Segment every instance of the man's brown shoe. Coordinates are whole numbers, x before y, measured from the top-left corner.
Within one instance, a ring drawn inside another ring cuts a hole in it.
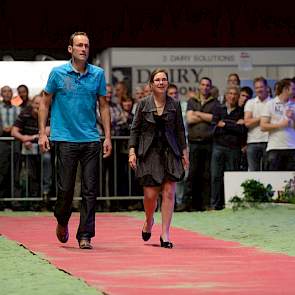
[[[63,226],[59,224],[57,224],[56,231],[56,235],[58,239],[61,243],[66,243],[68,240],[69,236],[68,225],[64,226]]]
[[[93,248],[90,242],[90,239],[83,239],[79,240],[79,248],[82,249],[91,249]]]

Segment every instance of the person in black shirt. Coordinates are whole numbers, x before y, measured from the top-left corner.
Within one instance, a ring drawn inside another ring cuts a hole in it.
[[[37,95],[33,98],[31,106],[29,105],[23,109],[17,118],[13,126],[10,134],[22,143],[22,155],[27,156],[28,164],[29,188],[29,192],[31,197],[38,197],[40,193],[40,181],[41,183],[40,174],[41,176],[40,169],[41,165],[40,156],[38,149],[38,139],[39,135],[38,124],[38,113],[41,96]],[[48,135],[49,133],[49,125],[47,128]]]
[[[225,104],[217,106],[213,113],[212,125],[213,129],[213,149],[211,163],[211,209],[216,210],[220,210],[224,208],[224,183],[223,179],[224,175],[224,171],[239,171],[242,142],[243,144],[243,138],[247,132],[247,128],[245,127],[243,118],[244,116],[243,109],[238,106],[238,101],[240,92],[238,86],[229,86],[226,91],[225,98]]]

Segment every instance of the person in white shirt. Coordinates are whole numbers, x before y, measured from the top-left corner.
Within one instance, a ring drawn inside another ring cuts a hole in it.
[[[273,99],[267,102],[261,116],[262,116],[260,124],[262,131],[268,131],[269,133],[267,148],[268,170],[273,171],[295,171],[295,131],[294,127],[295,117],[295,105],[290,99],[295,95],[295,85],[291,79],[283,79],[278,82],[277,91],[277,96]]]
[[[261,114],[266,104],[270,99],[268,96],[267,80],[263,77],[256,77],[253,82],[254,88],[257,96],[254,98],[247,101],[245,105],[244,112],[244,117],[245,125],[248,129],[247,140],[247,149],[248,171],[257,171],[266,170],[266,150],[268,138],[268,132],[263,131],[262,132],[260,128]]]

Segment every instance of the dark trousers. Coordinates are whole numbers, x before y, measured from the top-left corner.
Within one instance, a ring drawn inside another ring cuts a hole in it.
[[[263,171],[267,170],[267,160],[266,151],[267,143],[265,142],[261,142],[259,143],[249,143],[247,146],[247,155],[249,171]]]
[[[271,150],[267,152],[268,168],[269,171],[295,171],[295,150],[293,149],[287,149],[283,150]]]
[[[223,209],[225,205],[224,196],[224,171],[239,171],[240,157],[241,152],[240,149],[236,149],[225,147],[214,143],[213,148],[211,164],[211,205],[212,209],[217,209],[215,210]]]
[[[25,160],[27,164],[28,173],[29,187],[29,196],[34,197],[40,197],[41,170],[41,159],[40,155],[26,155],[27,159]]]
[[[5,198],[14,197],[20,197],[19,186],[19,175],[20,171],[19,167],[20,159],[20,143],[17,141],[0,141],[0,197],[7,197]],[[14,188],[14,193],[12,196],[12,185]],[[13,176],[12,173],[12,168],[13,168]],[[13,155],[13,161],[11,160]],[[13,149],[13,154],[11,153]],[[13,167],[11,165],[13,162]]]
[[[7,198],[11,196],[11,144],[10,142],[0,141],[0,197]]]
[[[189,168],[188,183],[191,187],[192,203],[192,208],[198,211],[202,211],[210,206],[210,166],[212,150],[212,143],[204,142],[194,142],[189,144],[189,158],[190,164]]]
[[[98,142],[79,143],[63,142],[55,142],[57,159],[57,199],[54,214],[57,219],[58,223],[65,226],[69,221],[72,211],[72,205],[76,175],[79,160],[82,171],[82,176],[81,195],[82,199],[80,213],[80,223],[77,232],[76,237],[79,241],[82,238],[90,238],[95,236],[95,209],[98,184],[98,164],[100,149],[100,143]]]

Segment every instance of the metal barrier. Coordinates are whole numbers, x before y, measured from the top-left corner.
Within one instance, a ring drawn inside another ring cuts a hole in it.
[[[113,150],[111,159],[103,159],[102,152],[102,148],[101,151],[99,165],[99,196],[97,196],[97,200],[139,200],[144,199],[142,195],[134,193],[134,183],[135,185],[134,175],[129,166],[127,160],[123,164],[127,171],[127,175],[124,175],[124,179],[119,179],[118,174],[118,162],[119,157],[124,160],[124,143],[128,143],[129,136],[113,136],[112,139]],[[39,153],[40,159],[40,193],[38,197],[34,197],[30,196],[29,189],[30,184],[28,174],[28,155],[24,155],[26,164],[21,168],[25,170],[25,193],[21,196],[15,196],[16,189],[15,188],[16,180],[20,175],[16,176],[15,165],[15,144],[16,140],[12,137],[0,137],[0,144],[10,144],[10,196],[6,195],[0,195],[0,201],[45,201],[56,200],[56,193],[57,189],[56,184],[56,174],[54,168],[52,173],[53,193],[49,197],[44,195],[43,177],[44,175],[44,155]],[[122,185],[124,181],[128,190],[127,194],[118,194],[118,187]],[[55,169],[56,157],[51,162]],[[76,196],[73,200],[79,200],[82,198]],[[128,148],[125,153],[128,160]],[[101,138],[101,143],[103,143],[104,137]],[[0,152],[0,158],[3,156]],[[78,185],[77,180],[76,181],[76,185]],[[50,154],[54,155],[55,153]]]

